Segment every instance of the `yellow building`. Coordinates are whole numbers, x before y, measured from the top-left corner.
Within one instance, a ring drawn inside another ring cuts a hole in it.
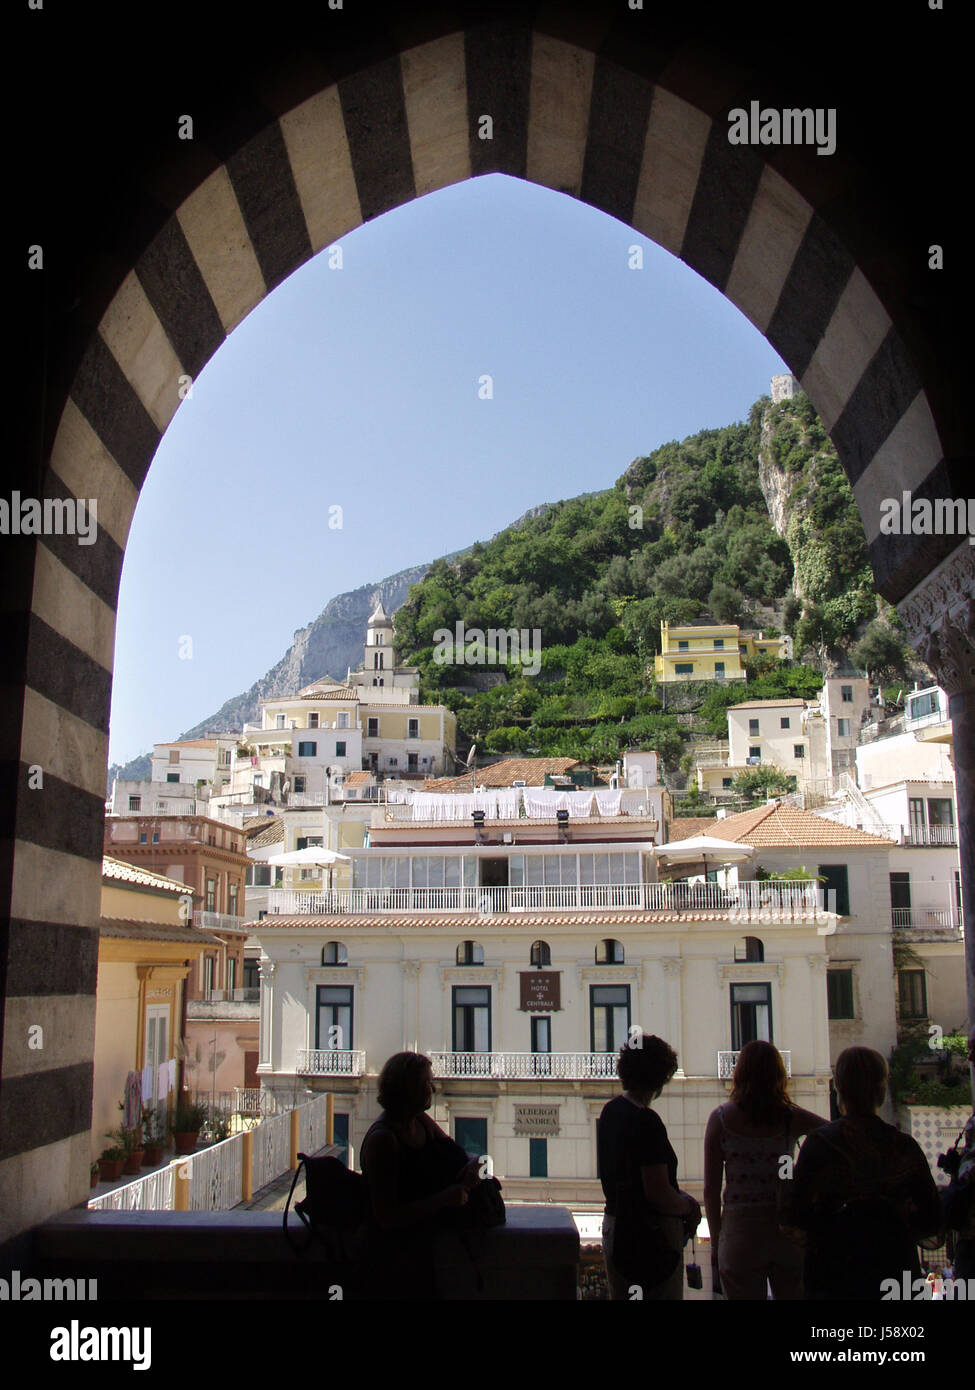
[[[222,944],[191,924],[192,902],[187,906],[180,900],[200,897],[185,885],[165,876],[106,856],[103,860],[101,916],[99,927],[91,1144],[93,1160],[112,1142],[104,1136],[122,1123],[118,1103],[123,1096],[128,1074],[152,1066],[154,1077],[158,1066],[173,1059],[184,1031],[184,994],[186,977],[206,947]]]
[[[661,624],[661,653],[654,658],[654,671],[657,682],[667,684],[682,681],[725,681],[746,679],[744,662],[764,652],[781,659],[789,659],[793,655],[789,636],[767,637],[760,633],[742,631],[737,624],[671,626],[664,620]]]

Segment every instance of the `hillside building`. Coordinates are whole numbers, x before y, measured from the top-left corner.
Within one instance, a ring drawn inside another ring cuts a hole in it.
[[[682,681],[729,681],[746,679],[745,662],[764,652],[780,659],[791,659],[792,641],[787,635],[766,638],[763,634],[744,631],[736,624],[690,625],[685,626],[671,625],[664,620],[661,624],[661,651],[654,659],[654,675],[659,684],[669,684]]]

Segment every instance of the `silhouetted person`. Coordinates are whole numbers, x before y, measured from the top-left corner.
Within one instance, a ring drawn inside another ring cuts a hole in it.
[[[735,1067],[730,1100],[710,1113],[705,1136],[705,1204],[711,1241],[712,1268],[718,1270],[722,1290],[730,1300],[765,1300],[767,1280],[777,1301],[801,1299],[803,1252],[780,1228],[778,1195],[783,1155],[792,1163],[797,1138],[826,1123],[824,1118],[794,1105],[788,1096],[786,1067],[777,1049],[767,1041],[751,1041],[741,1050]],[[722,1174],[725,1182],[722,1207]]]
[[[884,1101],[888,1077],[887,1063],[879,1053],[864,1047],[851,1047],[839,1054],[833,1071],[842,1119],[820,1127],[806,1137],[795,1167],[792,1213],[794,1224],[806,1233],[804,1282],[807,1299],[881,1300],[883,1280],[894,1279],[900,1289],[905,1271],[912,1280],[922,1277],[916,1241],[939,1233],[941,1223],[940,1199],[926,1159],[916,1141],[879,1119],[876,1113]]]
[[[693,1197],[677,1188],[677,1157],[671,1147],[663,1121],[649,1106],[677,1070],[678,1056],[660,1037],[641,1036],[638,1044],[621,1048],[616,1070],[625,1090],[602,1109],[597,1128],[598,1170],[606,1201],[602,1231],[604,1256],[612,1300],[628,1300],[630,1283],[614,1265],[613,1252],[616,1227],[618,1181],[625,1181],[631,1193],[644,1202],[651,1220],[657,1223],[671,1249],[679,1253],[674,1272],[657,1285],[642,1288],[643,1300],[678,1300],[683,1298],[684,1271],[681,1256],[685,1238],[685,1222],[695,1228],[701,1218],[700,1206]]]

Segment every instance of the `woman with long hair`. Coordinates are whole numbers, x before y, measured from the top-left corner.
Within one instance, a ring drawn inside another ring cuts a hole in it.
[[[669,1142],[663,1121],[650,1107],[678,1067],[677,1054],[662,1039],[651,1035],[621,1049],[616,1069],[624,1088],[622,1094],[604,1106],[597,1124],[598,1170],[606,1201],[602,1231],[604,1256],[612,1300],[628,1300],[630,1282],[614,1261],[614,1248],[621,1233],[616,1220],[625,1202],[626,1218],[634,1223],[629,1246],[656,1243],[672,1268],[659,1282],[640,1284],[643,1300],[681,1300],[684,1272],[681,1256],[686,1234],[696,1228],[701,1216],[699,1203],[677,1185],[677,1158]],[[646,1259],[646,1268],[658,1257],[659,1251]]]
[[[788,1095],[786,1067],[778,1050],[768,1041],[751,1041],[742,1048],[734,1070],[730,1099],[710,1114],[705,1135],[705,1207],[710,1232],[712,1271],[717,1271],[723,1291],[730,1300],[765,1300],[767,1281],[776,1300],[793,1300],[802,1298],[802,1251],[779,1227],[779,1183],[789,1178],[797,1139],[827,1122],[823,1117],[795,1106]]]

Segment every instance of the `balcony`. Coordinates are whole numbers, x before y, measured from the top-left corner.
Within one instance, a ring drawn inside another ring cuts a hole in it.
[[[912,825],[903,832],[903,844],[920,847],[957,847],[957,828],[953,825]]]
[[[229,1003],[258,1004],[260,999],[260,987],[245,987],[247,988],[223,989],[213,989],[206,993],[201,1000],[187,1001],[191,1003]]]
[[[733,1075],[735,1066],[741,1051],[718,1051],[717,1056],[717,1077],[721,1080],[731,1080]],[[791,1077],[791,1051],[779,1050],[784,1063],[787,1076]]]
[[[365,1051],[331,1049],[299,1049],[296,1056],[296,1074],[301,1075],[358,1077],[365,1073]]]
[[[272,889],[268,893],[268,914],[328,916],[397,913],[460,913],[495,916],[545,912],[624,911],[676,914],[705,912],[726,915],[730,921],[811,921],[823,915],[822,901],[815,884],[792,880],[747,881],[726,888],[714,883],[677,882],[613,885],[478,886],[433,888],[366,888],[312,892]]]
[[[206,930],[245,930],[246,918],[237,915],[227,914],[214,911],[197,909],[193,915],[193,925],[198,928]]]
[[[440,1052],[432,1052],[433,1076],[441,1078],[528,1080],[543,1079],[566,1080],[615,1080],[617,1053]]]
[[[906,903],[891,906],[891,926],[896,929],[910,929],[914,931],[939,930],[957,930],[962,924],[956,884],[944,881],[913,881],[910,885],[910,892],[902,894],[909,899]]]

